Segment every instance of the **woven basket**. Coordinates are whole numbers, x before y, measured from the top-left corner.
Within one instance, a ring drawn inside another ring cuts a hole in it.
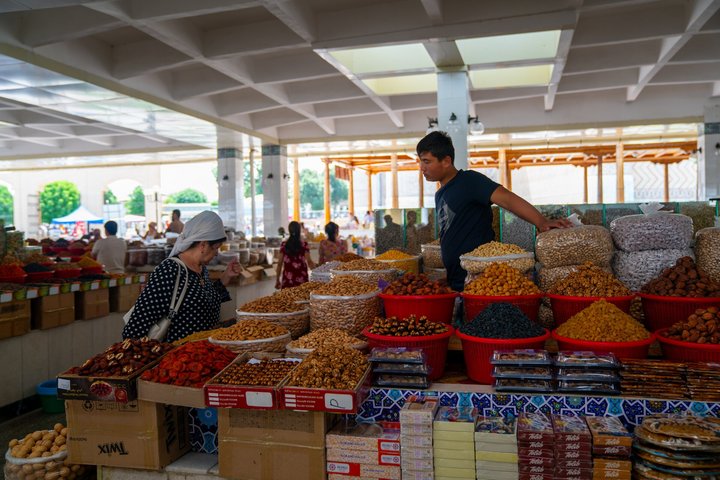
[[[307,308],[295,312],[261,313],[236,311],[236,317],[237,321],[254,320],[261,320],[282,326],[288,329],[293,339],[298,338],[309,331],[310,321],[310,310]]]
[[[279,353],[285,352],[285,347],[291,340],[290,332],[281,336],[271,338],[245,341],[224,341],[216,340],[210,337],[209,342],[226,348],[236,353],[272,352]]]

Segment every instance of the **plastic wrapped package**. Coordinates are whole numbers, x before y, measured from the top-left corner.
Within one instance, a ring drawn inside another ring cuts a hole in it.
[[[576,272],[580,264],[576,265],[568,265],[552,268],[541,268],[538,272],[538,285],[543,292],[549,291],[556,283],[564,278],[571,273]],[[609,273],[614,273],[608,264],[607,266],[601,266],[601,268]]]
[[[695,251],[698,268],[703,271],[714,281],[720,283],[720,228],[716,227],[702,229],[698,231],[695,238]]]
[[[604,225],[609,226],[611,222],[617,218],[632,215],[640,214],[641,212],[638,204],[604,204],[602,207],[604,211]]]
[[[441,249],[440,245],[428,244],[422,244],[421,247],[421,252],[423,260],[423,266],[429,268],[444,268],[441,253]]]
[[[541,305],[538,312],[538,323],[543,327],[552,330],[555,325],[553,312],[551,306]]]
[[[684,202],[679,204],[679,213],[689,216],[693,221],[694,233],[706,228],[713,227],[715,223],[715,206],[707,202]]]
[[[501,239],[502,243],[508,243],[517,245],[528,251],[533,251],[535,238],[535,226],[525,221],[508,211],[503,209],[501,216]]]
[[[693,223],[691,218],[685,215],[668,213],[654,213],[650,214],[632,215],[614,219],[610,225],[611,234],[616,246],[626,252],[631,252],[651,250],[682,249],[690,247],[693,233]]]
[[[611,262],[614,251],[613,241],[609,231],[602,226],[588,225],[583,225],[575,227],[562,229],[555,229],[539,234],[536,239],[535,254],[544,267],[551,268],[581,264],[588,261],[602,267],[609,267]]]
[[[492,227],[495,234],[494,241],[501,241],[501,236],[500,232],[501,230],[500,226],[501,216],[500,208],[497,206],[491,206],[493,217]]]
[[[345,331],[354,336],[360,335],[365,328],[372,323],[373,319],[380,314],[380,300],[378,296],[379,290],[366,294],[350,296],[337,296],[310,294],[310,328],[312,332],[318,329],[334,327]]]
[[[550,220],[563,219],[568,216],[568,207],[565,205],[559,205],[551,204],[549,205],[541,205],[537,207],[538,211],[545,217]]]
[[[612,262],[613,271],[617,278],[621,281],[632,291],[639,291],[643,286],[656,277],[666,268],[672,267],[678,259],[687,256],[694,258],[693,252],[690,248],[680,249],[651,250],[631,252],[617,251]]]
[[[582,204],[580,205],[569,205],[570,214],[576,214],[584,225],[594,225],[603,226],[604,222],[603,205],[590,205]]]
[[[460,263],[462,268],[466,270],[469,274],[475,274],[483,272],[491,263],[505,263],[518,270],[524,273],[534,268],[535,262],[533,253],[528,252],[527,253],[513,254],[489,257],[479,257],[468,255],[464,255],[460,256]]]

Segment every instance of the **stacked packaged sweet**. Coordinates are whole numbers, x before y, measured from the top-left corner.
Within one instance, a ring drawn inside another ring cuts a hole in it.
[[[554,435],[555,467],[553,480],[591,480],[593,475],[592,465],[592,436],[583,418],[564,415],[553,415],[552,420]]]
[[[619,385],[620,379],[618,372],[620,364],[613,354],[598,354],[586,351],[576,352],[563,351],[558,353],[555,362],[557,369],[558,391],[567,393],[600,394],[604,395],[620,393]]]
[[[476,476],[474,435],[475,421],[477,417],[477,409],[471,406],[457,407],[442,406],[438,411],[433,422],[433,439],[434,469],[438,478],[454,478],[475,480]]]
[[[555,458],[554,447],[554,432],[551,420],[542,413],[535,412],[531,413],[522,413],[518,418],[517,432],[519,480],[541,479],[546,480],[551,480],[554,473]]]
[[[621,422],[618,417],[587,417],[586,421],[592,435],[593,455],[593,480],[611,479],[630,480],[632,473],[632,464],[630,459],[632,442],[632,436]]]
[[[428,377],[429,369],[422,349],[418,348],[396,347],[377,347],[372,350],[369,360],[372,364],[373,372],[375,376],[374,384],[383,387],[391,387],[411,389],[424,389],[429,387]]]
[[[490,362],[494,365],[492,374],[495,378],[495,389],[500,392],[505,391],[534,392],[548,392],[553,391],[553,378],[552,359],[546,350],[499,350],[494,352]]]
[[[477,417],[474,436],[475,442],[476,476],[477,480],[515,480],[519,477],[518,463],[517,422],[515,418],[490,417]]]
[[[349,480],[353,478],[373,478],[400,479],[400,431],[395,428],[376,423],[368,423],[348,424],[343,421],[326,434],[326,453],[328,480]]]
[[[412,395],[407,399],[400,412],[401,448],[401,456],[402,478],[406,480],[434,480],[433,447],[433,421],[438,408],[439,402],[437,397],[429,397],[422,395]]]

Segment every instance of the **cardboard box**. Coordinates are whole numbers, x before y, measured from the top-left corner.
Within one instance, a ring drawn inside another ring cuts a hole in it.
[[[499,472],[509,472],[517,474],[519,471],[519,467],[517,462],[499,462],[484,460],[476,460],[476,467],[478,474],[480,471]]]
[[[9,338],[26,334],[30,331],[31,325],[31,311],[30,300],[19,300],[0,304],[0,339]]]
[[[189,418],[187,408],[139,401],[123,404],[112,402],[66,401],[66,412],[68,431],[67,444],[68,458],[71,463],[157,470],[161,469],[176,460],[189,450],[188,423]]]
[[[391,480],[400,480],[401,476],[401,470],[399,466],[383,466],[354,463],[340,462],[331,462],[327,461],[327,474],[339,474],[341,475],[380,478]],[[318,479],[323,477],[314,477]]]
[[[109,289],[110,312],[127,312],[135,303],[141,291],[141,284],[136,284],[122,285]]]
[[[137,400],[138,396],[137,381],[144,371],[156,364],[157,360],[128,376],[120,377],[102,377],[82,376],[66,372],[57,376],[57,394],[59,398],[70,400],[108,401],[126,403]]]
[[[65,293],[63,294],[51,295],[38,298],[31,301],[32,319],[32,328],[44,330],[70,324],[75,321],[75,296],[71,293]]]
[[[178,386],[139,379],[137,381],[137,400],[196,408],[205,408],[205,396],[202,388]]]
[[[99,289],[94,290],[75,292],[75,318],[78,320],[84,320],[96,318],[108,315],[110,311],[109,298],[109,289]]]
[[[310,447],[252,441],[241,441],[219,436],[219,475],[224,478],[243,480],[274,480],[278,479],[313,480],[324,478],[325,464],[325,449],[321,447]],[[250,413],[259,414],[255,411]]]
[[[433,471],[434,466],[432,457],[422,458],[411,458],[403,457],[401,462],[402,470],[419,471]]]
[[[401,451],[400,434],[398,430],[385,428],[382,424],[374,423],[362,423],[350,425],[345,425],[342,421],[326,435],[326,444],[328,448],[386,453],[391,454],[397,454]]]
[[[399,452],[395,454],[358,450],[327,448],[326,453],[327,461],[334,462],[359,463],[367,464],[396,466],[400,465],[400,457]]]
[[[285,410],[268,410],[264,411],[235,409],[218,409],[218,438],[244,442],[277,443],[302,445],[308,447],[320,447],[325,448],[325,435],[337,420],[337,416],[325,413],[289,411]]]
[[[355,413],[368,395],[371,387],[371,371],[369,365],[365,373],[353,390],[334,390],[288,386],[282,387],[282,395],[284,407],[288,409],[308,411],[319,411],[337,413]]]

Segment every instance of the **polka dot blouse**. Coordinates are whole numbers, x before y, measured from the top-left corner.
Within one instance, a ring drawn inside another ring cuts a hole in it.
[[[186,274],[181,265],[171,260],[165,260],[155,268],[147,284],[136,301],[132,315],[122,332],[123,338],[141,338],[147,334],[151,326],[168,314],[176,278],[179,270],[181,275],[177,296],[179,297],[188,275],[189,283],[185,297],[169,328],[166,341],[173,342],[196,332],[214,328],[220,322],[220,304],[231,299],[229,293],[219,280],[212,282],[205,266],[202,267],[202,273],[197,273],[189,269]]]

